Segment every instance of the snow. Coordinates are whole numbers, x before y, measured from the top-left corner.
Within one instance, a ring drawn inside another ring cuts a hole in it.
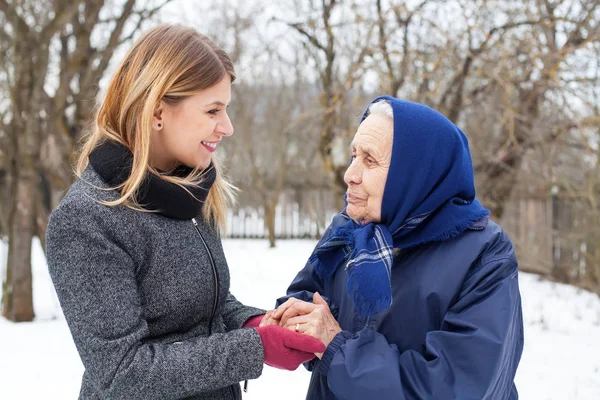
[[[521,400],[600,400],[600,298],[596,295],[571,286],[543,281],[534,275],[520,273],[520,281],[525,323],[525,349],[516,379]],[[34,299],[36,318],[34,322],[15,324],[0,317],[0,399],[77,399],[83,369],[54,292],[39,243],[33,247]],[[232,281],[231,291],[241,302],[265,308],[272,307],[276,298],[284,293],[287,286],[310,254],[316,242],[309,240],[278,241],[276,249],[269,249],[266,240],[232,240],[224,240],[225,252],[231,269]],[[249,392],[243,396],[245,400],[272,399],[304,400],[310,374],[301,367],[292,373],[265,367],[262,377],[249,382]],[[2,277],[5,268],[6,246],[0,242],[0,272]]]

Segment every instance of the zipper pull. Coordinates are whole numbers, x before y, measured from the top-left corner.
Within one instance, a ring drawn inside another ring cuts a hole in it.
[[[195,218],[192,218],[191,220],[194,226],[195,227],[199,226],[198,225],[197,222]]]
[[[244,388],[243,389],[244,393],[247,393],[248,391],[248,380],[245,380],[244,384]]]

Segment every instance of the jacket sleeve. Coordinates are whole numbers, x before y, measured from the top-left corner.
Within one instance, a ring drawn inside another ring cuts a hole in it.
[[[243,324],[250,318],[254,316],[265,314],[266,310],[259,309],[254,307],[246,306],[240,302],[230,293],[229,293],[224,305],[222,313],[227,331],[230,331],[242,328]]]
[[[523,347],[523,327],[520,296],[518,287],[517,266],[514,258],[494,260],[481,266],[465,280],[459,295],[445,316],[440,330],[429,332],[426,336],[424,355],[414,350],[401,352],[381,334],[373,330],[363,330],[354,335],[344,331],[338,334],[330,344],[318,366],[321,373],[327,375],[328,385],[337,398],[346,400],[372,398],[407,400],[426,399],[511,399],[514,378]]]
[[[149,329],[144,315],[135,274],[136,267],[132,258],[110,235],[103,226],[120,223],[110,219],[110,215],[95,215],[74,201],[60,205],[53,213],[47,229],[47,260],[50,273],[62,308],[86,372],[103,398],[118,399],[160,399],[183,398],[200,392],[211,391],[245,380],[259,377],[262,371],[264,356],[261,339],[255,329],[245,329],[172,343],[148,343]]]

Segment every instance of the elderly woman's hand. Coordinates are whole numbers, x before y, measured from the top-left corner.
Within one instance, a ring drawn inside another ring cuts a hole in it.
[[[288,329],[303,333],[318,339],[327,346],[342,329],[331,313],[329,306],[325,300],[316,292],[313,297],[313,303],[310,303],[298,300],[284,303],[279,307],[283,310],[277,309],[273,316],[279,316],[280,321],[280,325]],[[316,355],[321,359],[322,353]]]

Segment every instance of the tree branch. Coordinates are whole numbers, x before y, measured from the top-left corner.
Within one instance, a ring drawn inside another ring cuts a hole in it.
[[[123,7],[121,14],[111,34],[108,42],[101,54],[100,62],[98,64],[97,68],[93,69],[93,75],[97,76],[103,73],[110,61],[113,55],[113,52],[120,43],[120,38],[126,22],[133,12],[133,8],[136,0],[127,0]],[[86,83],[91,83],[91,74],[88,74],[83,81]]]
[[[315,47],[321,50],[326,53],[327,52],[326,48],[322,45],[316,37],[305,30],[302,23],[285,23],[289,26],[308,39],[311,44]]]
[[[391,84],[393,87],[396,80],[396,78],[389,51],[388,52],[387,42],[388,38],[385,29],[385,24],[384,15],[381,4],[381,0],[376,0],[377,17],[377,21],[379,36],[378,35],[379,43],[379,47],[382,53],[385,63],[387,67],[387,73],[386,73]],[[395,94],[392,89],[391,94],[393,95]]]
[[[47,25],[43,27],[38,37],[38,41],[49,43],[51,39],[56,33],[62,29],[65,24],[67,24],[78,11],[79,7],[76,5],[69,4],[68,1],[63,2],[57,1],[55,8],[55,16]]]
[[[5,0],[0,0],[0,12],[4,13],[7,19],[14,27],[17,32],[22,35],[29,36],[30,32],[30,28],[23,18],[19,15],[16,9],[14,4],[10,4]]]
[[[136,25],[132,30],[130,34],[122,38],[119,43],[117,47],[131,40],[135,35],[137,33],[141,30],[141,26],[143,22],[151,18],[166,5],[174,0],[164,0],[161,4],[151,9],[143,9],[140,11],[133,12],[132,15],[138,15],[139,17],[138,21]]]

